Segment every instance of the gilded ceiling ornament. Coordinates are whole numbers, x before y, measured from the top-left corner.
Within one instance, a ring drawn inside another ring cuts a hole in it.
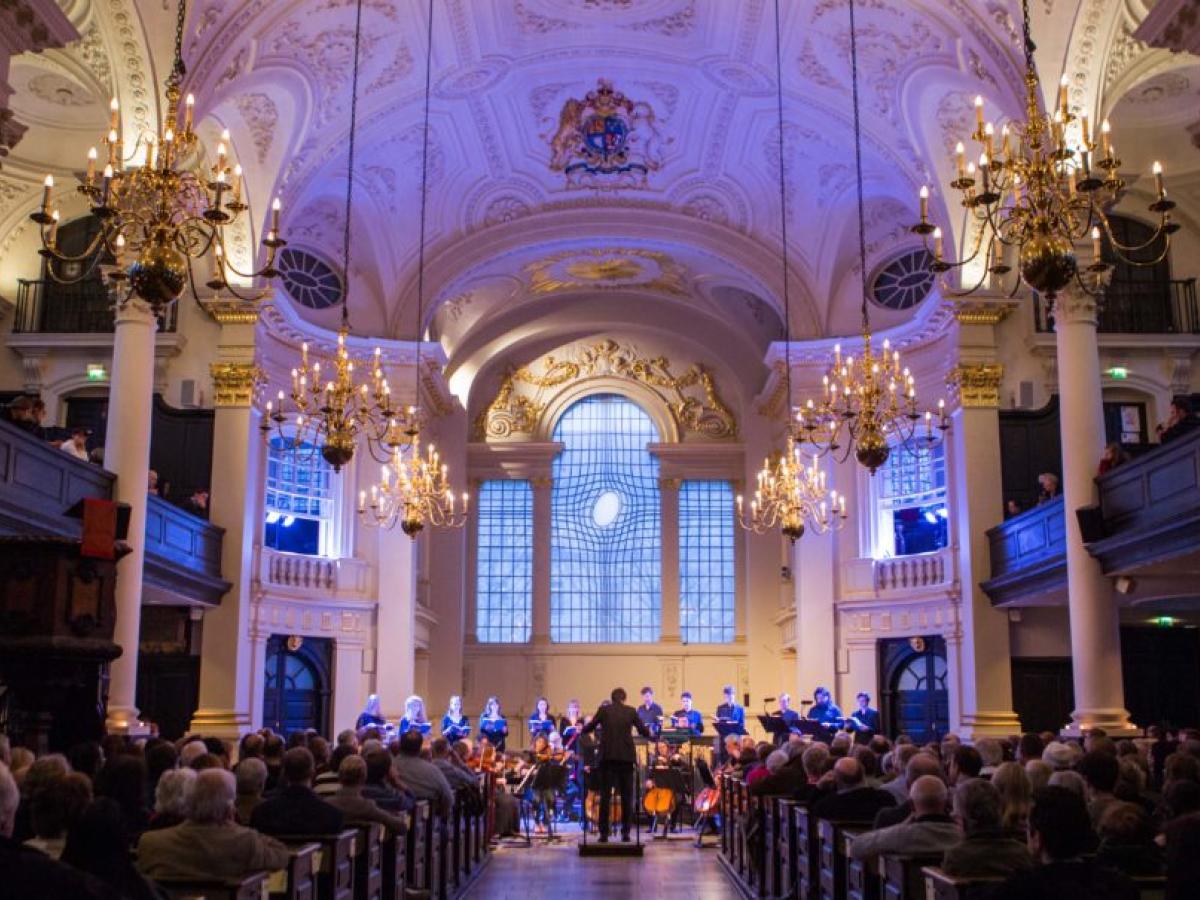
[[[495,398],[475,420],[476,439],[507,439],[517,435],[529,435],[535,432],[553,397],[559,388],[582,379],[608,377],[624,379],[650,388],[662,401],[681,430],[713,438],[733,438],[738,434],[734,414],[724,403],[709,371],[699,363],[692,364],[681,375],[675,375],[667,357],[643,357],[637,350],[607,339],[594,344],[570,348],[568,360],[547,355],[534,365],[517,368],[506,375]]]
[[[665,253],[637,248],[566,250],[526,265],[524,269],[530,280],[530,292],[540,295],[582,290],[616,290],[633,288],[676,296],[686,296],[689,292],[686,273],[682,265]]]
[[[632,100],[614,89],[612,82],[601,78],[596,89],[587,93],[583,99],[568,99],[561,109],[556,130],[546,136],[550,146],[549,169],[565,173],[568,188],[590,188],[611,189],[645,187],[650,172],[658,170],[662,165],[664,140],[658,129],[656,114],[648,102]]]
[[[952,394],[958,393],[962,407],[973,408],[992,408],[999,407],[999,390],[1004,370],[1003,365],[996,363],[964,364],[955,367],[947,374],[946,382]]]

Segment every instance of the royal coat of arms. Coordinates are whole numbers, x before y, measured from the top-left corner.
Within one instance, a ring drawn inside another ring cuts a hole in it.
[[[557,128],[549,137],[551,153],[550,169],[565,173],[568,187],[586,187],[606,189],[646,186],[648,174],[661,167],[663,142],[652,107],[644,101],[634,101],[615,89],[609,80],[600,79],[597,88],[587,93],[584,99],[568,99],[560,112]]]

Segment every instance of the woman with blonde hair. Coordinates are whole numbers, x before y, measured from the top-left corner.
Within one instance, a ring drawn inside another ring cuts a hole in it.
[[[1005,829],[1025,834],[1028,818],[1033,804],[1031,782],[1023,767],[1017,762],[1003,762],[996,770],[992,777],[991,782],[1001,796],[1002,806],[1001,826]]]
[[[431,727],[426,715],[423,699],[417,695],[410,695],[405,702],[405,713],[398,725],[398,734],[402,736],[411,730],[417,730],[423,735],[427,735]]]

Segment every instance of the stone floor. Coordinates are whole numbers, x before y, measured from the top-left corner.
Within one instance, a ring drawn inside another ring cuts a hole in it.
[[[577,848],[580,838],[577,827],[565,826],[558,843],[547,843],[544,838],[536,838],[532,847],[507,843],[498,848],[479,879],[466,895],[468,900],[529,900],[546,897],[562,900],[638,898],[644,900],[663,898],[688,898],[692,900],[722,900],[738,896],[717,862],[717,849],[694,849],[690,834],[662,841],[645,840],[644,858],[580,858]]]

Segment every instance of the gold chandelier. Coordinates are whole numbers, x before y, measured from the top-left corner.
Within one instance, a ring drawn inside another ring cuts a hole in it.
[[[883,341],[881,350],[875,350],[869,316],[857,44],[854,0],[850,0],[849,5],[857,199],[859,260],[861,288],[862,355],[842,355],[840,345],[835,345],[832,362],[823,380],[823,394],[819,400],[809,400],[796,413],[795,428],[799,443],[815,457],[830,455],[843,461],[851,454],[873,474],[889,459],[892,444],[907,446],[922,438],[915,379],[909,369],[902,367],[899,351],[892,348],[888,339]],[[950,426],[943,401],[939,401],[936,419],[931,412],[924,413],[924,442],[936,442],[934,431],[943,432]]]
[[[840,529],[847,518],[845,496],[827,488],[825,472],[820,469],[815,459],[806,467],[795,438],[789,434],[785,451],[775,459],[767,458],[757,476],[756,488],[747,517],[741,494],[736,499],[738,521],[743,529],[759,535],[777,528],[793,543],[805,533],[807,520],[817,533]]]
[[[1139,245],[1123,245],[1115,238],[1105,208],[1116,202],[1125,186],[1107,118],[1100,125],[1098,146],[1086,115],[1076,117],[1069,109],[1067,76],[1061,80],[1057,106],[1053,113],[1041,111],[1028,4],[1022,0],[1027,121],[1003,126],[998,137],[994,123],[986,122],[982,96],[974,98],[976,128],[971,137],[979,148],[978,166],[968,158],[963,142],[956,145],[956,177],[949,185],[959,193],[975,232],[969,254],[955,264],[945,258],[942,231],[929,221],[927,186],[920,193],[920,222],[911,229],[922,236],[928,249],[932,237],[932,270],[938,274],[976,263],[982,271],[978,282],[962,291],[962,296],[979,290],[992,275],[998,280],[1013,269],[1006,261],[1006,248],[1015,248],[1018,264],[1012,294],[1024,283],[1051,299],[1072,281],[1089,293],[1093,288],[1081,277],[1074,244],[1091,237],[1091,261],[1085,268],[1093,280],[1110,267],[1102,259],[1105,237],[1115,256],[1131,266],[1153,266],[1167,256],[1171,234],[1180,227],[1169,218],[1175,203],[1166,197],[1161,164],[1153,163],[1156,199],[1148,208],[1160,218],[1153,234]],[[1130,254],[1149,249],[1162,238],[1162,247],[1153,260],[1134,260]],[[1079,145],[1073,145],[1069,127],[1079,121]]]
[[[421,391],[421,348],[424,328],[423,309],[428,187],[428,163],[434,0],[429,0],[427,11],[427,36],[421,176],[421,189],[416,316],[416,357],[414,369],[414,405],[408,409],[404,432],[410,447],[407,458],[401,447],[395,447],[389,460],[383,465],[379,483],[360,493],[358,509],[360,520],[370,527],[393,528],[398,524],[404,533],[414,539],[426,526],[456,528],[465,526],[468,516],[469,495],[465,492],[461,494],[461,506],[456,509],[454,493],[449,484],[448,466],[443,463],[434,444],[427,444],[425,454],[421,453],[420,430],[423,416],[418,405]]]
[[[309,360],[309,344],[302,343],[300,367],[292,369],[290,399],[294,411],[291,417],[285,410],[285,392],[280,390],[275,401],[266,403],[266,413],[260,427],[265,437],[274,428],[283,444],[294,452],[307,448],[317,449],[336,472],[352,460],[360,437],[376,460],[383,462],[415,437],[415,407],[400,411],[392,406],[391,391],[383,370],[381,349],[376,347],[369,362],[357,367],[345,345],[349,334],[350,256],[362,1],[357,8],[353,65],[343,250],[344,285],[338,334],[332,374],[322,370],[320,359]],[[356,368],[367,370],[368,380],[357,381]]]
[[[134,296],[145,301],[157,312],[176,300],[188,284],[196,294],[191,262],[213,253],[213,277],[207,286],[227,289],[235,296],[248,301],[227,283],[226,270],[246,279],[276,277],[275,256],[286,243],[280,236],[280,200],[273,200],[269,228],[262,242],[267,249],[266,261],[258,271],[240,272],[230,262],[226,239],[229,227],[238,225],[249,206],[244,202],[241,165],[229,166],[226,152],[227,130],[211,167],[196,161],[201,146],[193,128],[195,96],[187,94],[181,124],[179,112],[180,85],[186,71],[182,58],[182,40],[187,0],[178,3],[173,67],[165,83],[167,111],[159,134],[138,135],[127,157],[122,136],[118,100],[111,100],[109,130],[102,142],[105,152],[103,165],[95,146],[88,151],[86,174],[77,189],[86,199],[100,227],[84,252],[73,256],[58,248],[59,211],[52,207],[53,176],[46,175],[41,207],[29,217],[39,225],[41,249],[49,279],[69,285],[89,277],[98,265],[113,289],[125,292],[122,302]],[[132,163],[141,154],[142,164]]]
[[[790,352],[790,274],[784,160],[784,137],[781,28],[779,0],[774,1],[775,26],[777,118],[779,164],[778,177],[782,240],[781,251],[783,286],[785,337],[785,400],[789,422],[785,450],[776,457],[767,456],[757,476],[756,489],[747,513],[742,494],[735,499],[737,520],[742,529],[755,534],[764,534],[776,528],[793,543],[804,534],[807,521],[818,534],[843,527],[847,516],[845,498],[827,488],[825,472],[820,470],[815,459],[805,467],[792,427],[790,410],[792,401]]]

